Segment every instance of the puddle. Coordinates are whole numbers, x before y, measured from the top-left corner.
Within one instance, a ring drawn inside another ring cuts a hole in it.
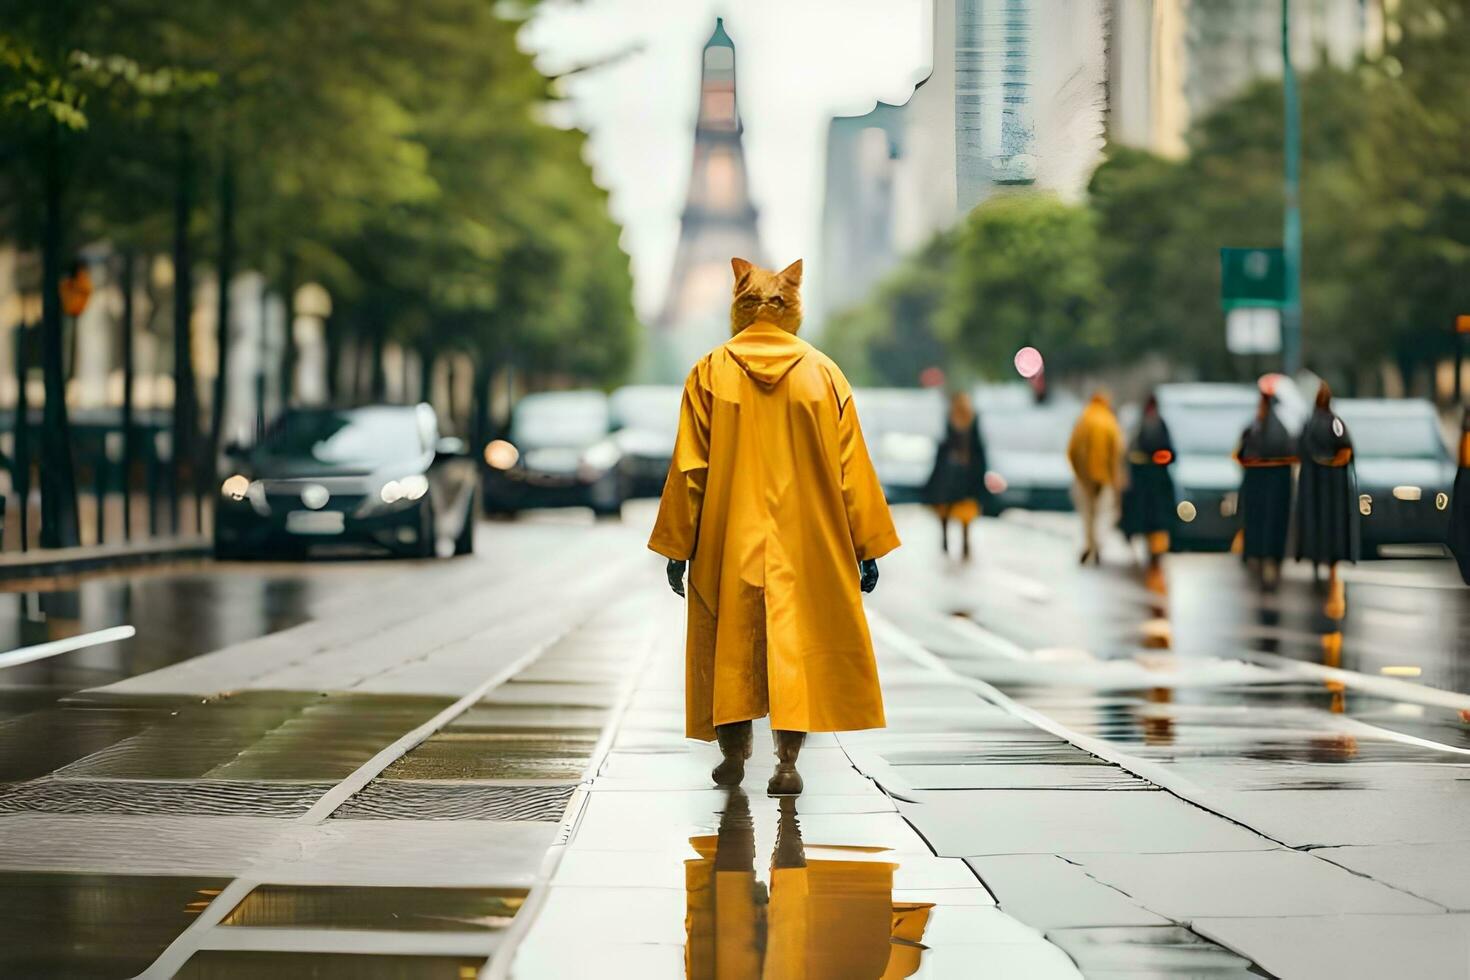
[[[546,729],[562,731],[568,734],[590,734],[595,738],[605,725],[609,712],[607,708],[538,704],[488,704],[481,702],[466,711],[447,726],[444,731],[488,731]]]
[[[384,747],[438,712],[448,701],[432,698],[281,692],[246,692],[179,708],[138,733],[92,753],[60,770],[59,776],[132,780],[199,779],[274,781],[336,781],[348,775]]]
[[[145,876],[84,875],[0,872],[0,975],[11,977],[61,976],[95,978],[127,978],[144,970],[229,881],[225,879]]]
[[[438,932],[496,931],[506,928],[524,903],[526,889],[315,886],[261,885],[252,890],[222,921],[224,926],[239,927],[314,928]]]
[[[201,951],[193,956],[175,976],[177,980],[257,980],[261,977],[308,978],[315,980],[476,980],[485,958],[441,956],[424,956],[228,951]]]
[[[429,738],[386,769],[381,778],[409,780],[575,780],[581,777],[597,741],[597,735],[576,735],[554,732],[512,732],[502,731],[446,732]]]
[[[769,864],[756,871],[766,854],[757,855],[757,835],[748,797],[739,789],[730,792],[715,835],[693,837],[688,842],[699,856],[684,862],[688,980],[713,980],[730,976],[754,980],[792,976],[899,978],[913,975],[926,948],[922,941],[934,902],[896,901],[892,892],[897,863],[885,860],[871,848],[808,847],[803,840],[794,799],[782,799]],[[814,855],[839,855],[849,850],[861,859],[845,860]]]

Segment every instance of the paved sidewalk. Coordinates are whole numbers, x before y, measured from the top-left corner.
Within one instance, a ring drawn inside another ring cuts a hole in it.
[[[683,739],[681,607],[669,602],[651,656],[642,669],[601,769],[569,820],[568,840],[555,851],[548,885],[508,974],[520,980],[563,977],[696,978],[721,976],[970,977],[979,963],[998,977],[1076,977],[1063,951],[994,905],[996,901],[962,859],[936,856],[883,790],[854,766],[845,742],[827,734],[810,737],[799,762],[807,789],[786,811],[763,793],[771,765],[769,727],[757,725],[756,750],[740,793],[711,788],[708,773],[718,754],[712,747]],[[945,678],[886,650],[882,669],[892,718],[909,731],[950,688]],[[783,973],[799,961],[808,972]]]

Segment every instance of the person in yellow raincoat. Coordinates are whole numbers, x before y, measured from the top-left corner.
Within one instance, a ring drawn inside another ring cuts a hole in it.
[[[900,544],[864,442],[850,385],[832,360],[795,335],[800,325],[801,261],[776,274],[736,258],[731,339],[699,360],[685,382],[678,435],[649,548],[667,558],[670,586],[683,597],[685,564],[690,561],[686,648],[686,734],[693,739],[718,739],[725,760],[711,774],[717,785],[738,785],[751,750],[751,720],[770,715],[778,762],[767,791],[773,795],[798,795],[803,787],[795,765],[806,732],[868,729],[885,725],[877,670],[859,591],[872,591],[878,576],[876,560]]]
[[[1084,542],[1081,563],[1100,562],[1096,528],[1103,492],[1107,490],[1118,491],[1121,481],[1124,444],[1122,434],[1106,393],[1100,390],[1095,393],[1079,417],[1070,438],[1067,455],[1076,480],[1077,502],[1083,524]]]

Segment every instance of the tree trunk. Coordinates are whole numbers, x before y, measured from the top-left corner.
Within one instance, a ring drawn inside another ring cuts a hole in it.
[[[381,403],[386,399],[386,375],[384,365],[384,356],[387,330],[385,324],[375,324],[372,339],[370,373],[370,402]]]
[[[172,417],[173,464],[170,469],[171,515],[171,530],[178,531],[178,502],[180,493],[188,487],[185,481],[193,462],[195,417],[194,381],[190,324],[192,309],[192,256],[189,239],[189,225],[192,212],[193,176],[192,148],[188,134],[181,129],[177,137],[178,154],[175,193],[173,257],[174,261],[174,401]]]
[[[209,470],[215,468],[223,438],[223,427],[227,400],[231,338],[230,317],[232,303],[231,286],[235,265],[235,188],[233,156],[226,147],[222,153],[218,190],[218,253],[217,258],[218,292],[216,316],[216,375],[214,380],[209,443]]]
[[[281,374],[280,383],[281,407],[283,412],[290,408],[294,396],[297,355],[294,327],[296,316],[297,265],[294,250],[288,248],[283,258],[283,286],[285,311],[284,317],[285,321],[280,370]]]
[[[342,341],[340,328],[334,317],[329,314],[323,322],[324,341],[326,358],[325,371],[326,392],[328,404],[337,406],[342,388],[342,375],[345,346]]]
[[[473,375],[473,390],[471,400],[473,411],[473,418],[469,428],[469,442],[472,453],[479,453],[489,440],[491,420],[490,401],[490,383],[492,372],[489,356],[483,355],[476,357]]]
[[[435,358],[431,347],[426,344],[419,347],[419,400],[433,405],[433,378],[435,363]]]
[[[62,187],[60,133],[59,124],[52,120],[48,133],[45,184],[45,213],[42,246],[42,361],[45,395],[43,414],[41,476],[42,501],[41,546],[51,548],[75,546],[78,542],[75,478],[66,404],[63,365],[63,311],[60,304],[60,288],[62,252]]]
[[[123,301],[121,330],[122,390],[121,424],[122,447],[123,535],[125,542],[131,538],[131,493],[136,453],[134,425],[134,392],[135,370],[134,356],[135,284],[135,253],[130,249],[124,253],[122,273]]]

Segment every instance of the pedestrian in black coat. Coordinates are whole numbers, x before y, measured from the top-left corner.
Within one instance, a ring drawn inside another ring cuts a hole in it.
[[[1293,440],[1274,410],[1274,396],[1263,391],[1257,410],[1256,417],[1243,433],[1235,457],[1244,470],[1239,496],[1239,508],[1243,525],[1243,556],[1247,563],[1258,568],[1262,583],[1273,588],[1279,580],[1279,566],[1286,553],[1292,498],[1292,466],[1296,461]]]
[[[1170,537],[1176,521],[1176,494],[1169,468],[1175,458],[1169,428],[1159,413],[1156,397],[1150,396],[1144,407],[1126,457],[1128,468],[1128,484],[1123,493],[1120,528],[1129,539],[1143,535],[1147,540],[1150,567],[1157,567],[1160,557],[1170,549]]]
[[[1313,562],[1315,578],[1320,579],[1320,566],[1326,565],[1335,592],[1337,577],[1336,562],[1358,560],[1360,539],[1359,518],[1351,436],[1341,418],[1332,411],[1330,390],[1324,382],[1318,390],[1315,409],[1298,439],[1299,475],[1295,512],[1296,528],[1295,558]]]
[[[1453,487],[1449,527],[1449,546],[1456,559],[1463,581],[1470,586],[1470,407],[1467,407],[1462,418],[1462,429],[1458,453],[1458,468]]]
[[[952,397],[946,424],[946,432],[937,449],[933,468],[925,490],[925,498],[940,519],[943,551],[948,555],[949,523],[952,518],[960,525],[962,538],[961,554],[964,559],[970,558],[970,525],[979,515],[987,494],[985,479],[987,468],[986,452],[976,413],[967,394],[958,391]]]

